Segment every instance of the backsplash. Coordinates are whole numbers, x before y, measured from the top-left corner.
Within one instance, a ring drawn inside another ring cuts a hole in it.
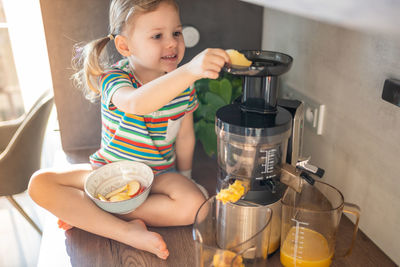
[[[294,57],[294,62],[291,70],[283,78],[281,82],[289,84],[299,91],[326,106],[323,134],[319,136],[306,128],[304,134],[303,156],[312,155],[311,162],[326,169],[326,174],[323,180],[339,188],[344,193],[345,201],[357,204],[361,207],[360,227],[395,263],[400,264],[400,190],[399,182],[400,176],[400,108],[381,99],[384,81],[388,78],[400,79],[400,40],[390,36],[355,31],[265,8],[262,49],[284,52]]]
[[[194,47],[186,49],[183,63],[187,62],[200,52],[206,48],[215,47],[227,49],[231,48],[240,49],[260,49],[262,25],[263,8],[261,7],[239,1],[223,0],[203,0],[199,1],[187,0],[178,0],[182,23],[185,26],[192,26],[198,29],[200,36],[199,44]]]

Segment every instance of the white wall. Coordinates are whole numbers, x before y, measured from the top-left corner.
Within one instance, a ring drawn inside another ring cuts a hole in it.
[[[398,264],[400,263],[400,108],[381,99],[383,84],[386,78],[400,79],[400,40],[388,35],[371,34],[346,29],[265,8],[263,36],[263,49],[283,52],[295,57],[291,71],[282,79],[306,95],[327,106],[323,136],[317,136],[309,130],[305,130],[303,154],[312,156],[312,162],[326,169],[325,181],[337,187],[343,192],[346,201],[358,204],[361,208],[360,228],[390,257]]]

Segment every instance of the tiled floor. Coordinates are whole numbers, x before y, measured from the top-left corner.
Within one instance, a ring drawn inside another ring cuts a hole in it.
[[[5,197],[0,197],[0,267],[27,267],[36,266],[40,247],[41,237],[37,232],[8,201]],[[62,152],[55,112],[52,112],[48,126],[42,156],[42,167],[52,166],[57,162],[65,162],[64,155]],[[16,200],[38,225],[42,227],[47,212],[38,206],[31,200],[26,192],[15,196]]]

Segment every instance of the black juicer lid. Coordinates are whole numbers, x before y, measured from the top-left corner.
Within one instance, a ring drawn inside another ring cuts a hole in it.
[[[283,74],[287,72],[291,67],[293,61],[292,57],[288,55],[283,53],[270,51],[252,50],[241,50],[239,52],[245,55],[248,60],[252,61],[252,65],[248,67],[239,66],[231,65],[226,65],[223,69],[223,71],[230,73],[234,75],[251,76],[278,76]]]
[[[242,112],[239,103],[229,104],[218,109],[216,116],[216,125],[218,128],[227,132],[243,136],[261,137],[278,135],[290,131],[291,127],[292,119],[290,112],[283,108],[277,107],[278,111],[277,113],[269,114],[262,114],[251,112]]]

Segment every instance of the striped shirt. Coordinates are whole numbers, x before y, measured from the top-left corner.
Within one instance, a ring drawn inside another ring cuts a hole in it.
[[[94,165],[100,166],[109,163],[122,160],[129,160],[143,162],[150,166],[156,172],[165,170],[174,166],[175,162],[175,141],[183,118],[186,113],[192,112],[197,108],[198,104],[196,93],[194,88],[188,88],[175,98],[163,107],[156,111],[146,115],[138,115],[126,113],[118,109],[111,101],[112,96],[119,88],[126,87],[139,88],[141,85],[130,69],[128,60],[124,59],[114,65],[102,75],[100,82],[101,86],[101,101],[102,133],[101,148],[90,157],[90,162]]]

